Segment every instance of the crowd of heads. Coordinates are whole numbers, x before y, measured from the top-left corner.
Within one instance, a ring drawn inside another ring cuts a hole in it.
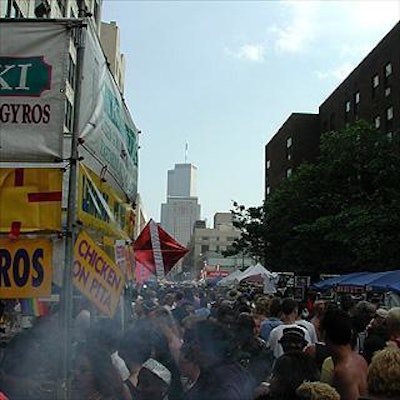
[[[339,303],[313,298],[301,302],[275,295],[264,295],[261,288],[251,285],[228,289],[187,286],[171,286],[132,289],[125,313],[125,325],[123,330],[118,314],[113,320],[102,317],[85,301],[76,309],[72,351],[71,384],[74,399],[109,400],[217,400],[221,399],[244,400],[294,400],[298,399],[319,400],[360,399],[366,395],[393,400],[400,398],[400,307],[384,308],[384,305],[365,301],[355,301],[347,296]],[[53,316],[38,321],[33,328],[20,334],[10,343],[1,362],[0,377],[0,389],[12,400],[54,398],[50,383],[57,380],[60,348],[57,319]],[[358,372],[352,376],[352,383],[346,383],[339,373],[346,363],[353,365]]]

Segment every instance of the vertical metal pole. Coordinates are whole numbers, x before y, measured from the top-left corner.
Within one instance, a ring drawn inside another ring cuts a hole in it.
[[[61,312],[60,314],[62,346],[60,379],[57,396],[61,400],[67,400],[71,399],[71,367],[72,345],[72,321],[73,287],[72,281],[73,273],[73,255],[74,245],[77,233],[76,219],[77,183],[78,161],[78,146],[79,124],[81,93],[81,85],[83,70],[84,40],[84,36],[86,25],[82,20],[80,25],[71,27],[76,30],[76,33],[77,60],[76,67],[76,79],[74,97],[74,113],[71,146],[68,192],[67,225],[66,229],[65,250],[65,261],[63,275],[63,284],[60,302],[61,302]]]

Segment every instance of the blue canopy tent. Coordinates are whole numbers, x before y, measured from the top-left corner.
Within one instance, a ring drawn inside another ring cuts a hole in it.
[[[392,283],[387,286],[388,288],[388,289],[392,290],[392,291],[400,294],[400,281],[395,282],[397,283]]]
[[[313,285],[316,289],[321,290],[326,290],[339,285],[343,282],[342,281],[364,276],[369,274],[367,273],[369,272],[357,272],[353,273],[342,275],[335,277],[326,279],[318,282]]]
[[[400,293],[400,270],[393,270],[391,271],[378,272],[372,273],[370,272],[354,273],[343,275],[318,282],[314,286],[318,289],[322,290],[334,287],[340,288],[341,287],[353,287],[364,288],[368,290],[392,290]]]
[[[400,292],[400,270],[393,270],[380,273],[379,277],[376,273],[376,278],[365,286],[373,290],[387,290],[389,289],[395,291]],[[392,289],[397,288],[398,289]]]
[[[387,271],[383,272],[369,273],[368,272],[362,275],[356,276],[352,276],[342,280],[338,286],[346,286],[363,287],[370,286],[372,285],[374,281],[387,275],[389,271]]]

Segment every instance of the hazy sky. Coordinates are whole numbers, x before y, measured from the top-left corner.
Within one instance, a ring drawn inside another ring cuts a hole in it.
[[[248,207],[262,205],[264,190],[264,147],[292,112],[317,113],[319,106],[334,89],[400,19],[400,4],[399,0],[387,1],[159,1],[104,0],[102,19],[107,22],[116,21],[121,33],[121,49],[126,58],[125,97],[136,125],[143,132],[140,136],[139,165],[139,188],[148,216],[160,221],[160,204],[166,201],[167,170],[185,161],[185,143],[188,143],[188,161],[198,167],[197,193],[201,206],[201,216],[211,223],[215,212],[229,212],[233,199]]]

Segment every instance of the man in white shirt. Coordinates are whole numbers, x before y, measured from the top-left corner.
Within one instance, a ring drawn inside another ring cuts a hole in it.
[[[298,315],[298,303],[294,300],[290,298],[285,298],[282,302],[282,312],[281,319],[283,324],[276,327],[271,331],[268,342],[268,346],[273,352],[275,358],[279,358],[284,352],[281,342],[284,332],[288,328],[296,328],[293,330],[299,333],[304,333],[304,345],[311,344],[311,339],[307,329],[297,324],[296,322]]]

